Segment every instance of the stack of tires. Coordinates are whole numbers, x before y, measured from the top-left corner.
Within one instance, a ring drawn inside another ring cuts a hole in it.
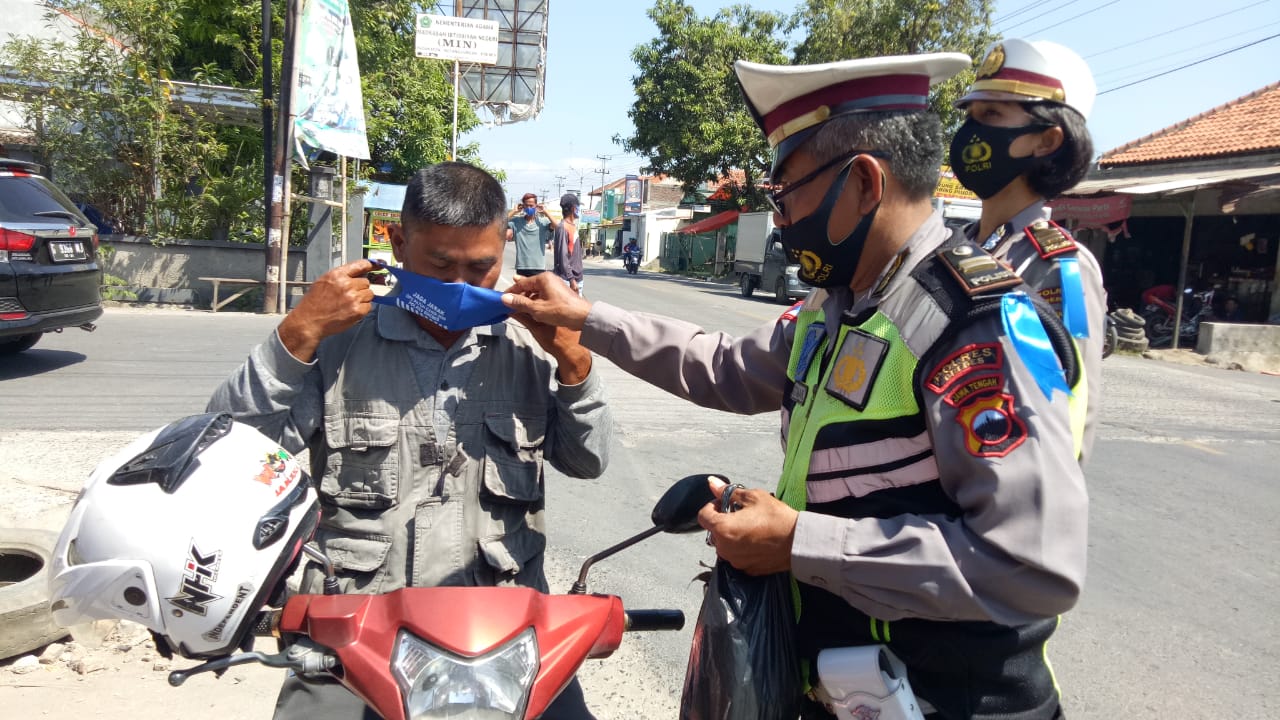
[[[1148,350],[1149,344],[1145,331],[1145,320],[1130,308],[1122,308],[1109,313],[1109,315],[1116,328],[1117,338],[1116,350],[1140,353]]]

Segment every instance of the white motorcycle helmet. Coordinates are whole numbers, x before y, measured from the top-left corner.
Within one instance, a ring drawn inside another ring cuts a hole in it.
[[[260,609],[272,600],[319,520],[319,505],[307,473],[279,444],[225,414],[206,414],[185,418],[138,438],[114,457],[101,463],[87,481],[58,540],[49,576],[53,619],[64,627],[100,619],[125,619],[152,629],[160,652],[168,650],[194,659],[228,655],[245,642]]]

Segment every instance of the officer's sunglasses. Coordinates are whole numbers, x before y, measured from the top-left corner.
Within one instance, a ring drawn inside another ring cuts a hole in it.
[[[773,183],[765,194],[765,198],[772,210],[785,218],[787,217],[783,198],[803,186],[811,182],[825,172],[838,165],[850,165],[858,155],[868,155],[884,160],[890,159],[890,154],[886,151],[862,149],[855,149],[831,159],[819,167],[794,182],[784,183]]]

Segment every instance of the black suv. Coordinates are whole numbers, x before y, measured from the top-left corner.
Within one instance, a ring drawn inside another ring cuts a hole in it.
[[[103,313],[100,298],[101,269],[97,261],[98,238],[95,227],[60,190],[40,174],[40,165],[0,157],[0,356],[21,352],[33,346],[43,333],[74,326],[93,331],[93,322]]]

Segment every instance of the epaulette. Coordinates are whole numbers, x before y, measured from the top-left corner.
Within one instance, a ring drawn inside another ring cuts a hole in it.
[[[1070,234],[1064,229],[1052,221],[1042,219],[1034,222],[1024,229],[1024,233],[1034,246],[1042,259],[1048,259],[1059,255],[1077,251],[1076,243]]]
[[[797,302],[787,309],[778,319],[778,323],[789,322],[795,322],[798,318],[799,312],[804,304],[803,300]]]
[[[1021,278],[1008,267],[973,242],[966,239],[960,242],[951,243],[937,251],[936,255],[969,297],[1011,288],[1021,284]]]

